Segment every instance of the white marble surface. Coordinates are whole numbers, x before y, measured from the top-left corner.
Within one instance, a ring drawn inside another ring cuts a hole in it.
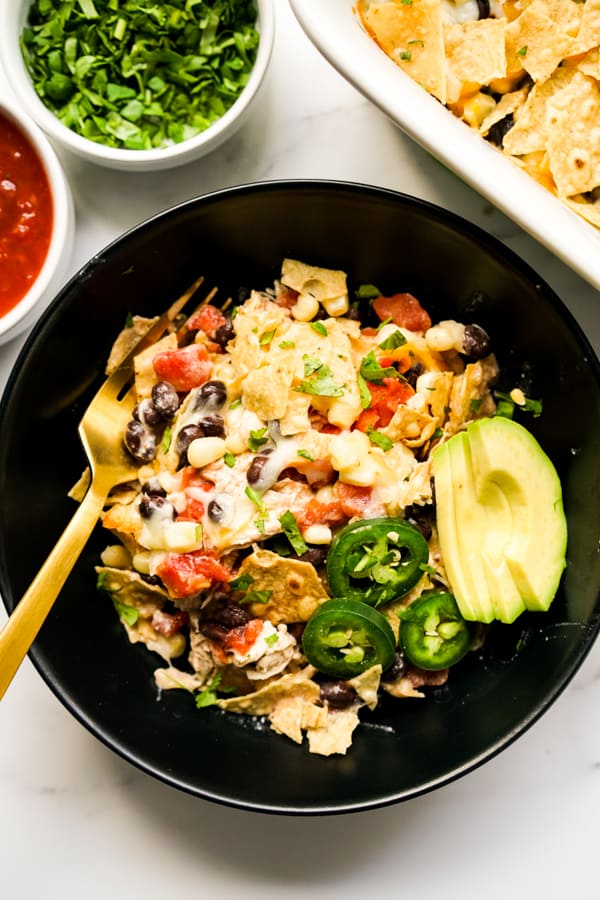
[[[80,900],[219,896],[224,898],[329,897],[351,900],[377,891],[414,900],[537,898],[592,900],[600,895],[597,873],[600,795],[600,646],[596,646],[564,693],[536,725],[496,759],[457,782],[421,798],[381,810],[329,818],[285,819],[219,807],[177,792],[136,771],[92,737],[63,709],[26,660],[0,706],[0,896],[9,900],[44,897]],[[207,190],[257,180],[293,177],[340,178],[395,188],[440,203],[491,231],[534,266],[564,299],[599,351],[600,347],[600,295],[414,145],[324,62],[305,38],[284,0],[277,0],[276,43],[269,76],[250,121],[232,141],[210,157],[169,174],[135,176],[97,169],[70,158],[65,160],[75,193],[78,227],[72,272],[119,234],[155,212]],[[0,387],[4,383],[23,341],[0,347]]]

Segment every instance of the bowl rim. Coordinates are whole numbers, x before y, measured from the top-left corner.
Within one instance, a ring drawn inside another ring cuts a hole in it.
[[[473,239],[517,269],[532,283],[558,313],[580,347],[600,388],[600,360],[574,316],[557,294],[531,266],[500,240],[457,214],[434,203],[391,189],[363,183],[338,180],[305,178],[261,181],[222,188],[187,199],[156,213],[124,232],[86,262],[64,286],[31,330],[10,374],[0,402],[0,427],[6,415],[9,401],[17,385],[21,370],[35,351],[38,341],[43,341],[45,329],[54,327],[52,321],[60,312],[68,293],[78,280],[88,281],[98,267],[104,266],[122,242],[139,233],[152,229],[157,222],[177,217],[186,211],[238,195],[284,191],[316,190],[368,195],[374,198],[390,199],[413,209],[436,215],[448,225],[457,226],[469,239]],[[362,812],[384,807],[423,795],[457,780],[492,759],[523,735],[549,709],[570,683],[588,655],[600,631],[600,607],[578,647],[563,670],[561,679],[551,685],[516,727],[500,736],[489,747],[443,775],[425,782],[415,790],[403,790],[369,800],[306,806],[238,801],[231,797],[196,786],[152,764],[130,749],[125,741],[95,723],[92,711],[84,709],[68,688],[62,687],[46,668],[45,661],[34,645],[28,655],[34,667],[63,706],[96,738],[125,761],[161,782],[198,798],[245,811],[290,816],[318,816]],[[7,602],[5,571],[0,565],[0,585],[3,603],[9,612],[15,606]]]
[[[275,28],[274,0],[254,0],[257,12],[257,25],[260,35],[256,59],[246,85],[232,106],[217,120],[201,133],[189,139],[165,148],[155,148],[151,150],[132,150],[108,147],[88,139],[67,128],[44,104],[35,91],[19,49],[18,37],[25,21],[26,8],[31,5],[32,0],[4,0],[0,6],[0,59],[11,88],[30,116],[44,132],[74,153],[97,163],[135,168],[137,162],[141,168],[153,163],[172,164],[194,157],[200,149],[214,149],[225,140],[231,129],[242,122],[264,79],[273,49]]]
[[[29,142],[47,174],[52,200],[52,232],[46,256],[37,277],[28,290],[15,305],[0,317],[0,337],[12,336],[20,329],[26,327],[26,321],[49,289],[54,278],[68,263],[74,236],[74,209],[70,187],[66,176],[56,152],[43,132],[28,116],[23,114],[15,102],[6,98],[0,98],[0,115],[8,119],[25,137]]]

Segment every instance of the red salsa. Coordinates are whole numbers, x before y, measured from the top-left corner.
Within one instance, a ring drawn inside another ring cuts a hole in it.
[[[39,273],[46,257],[52,232],[53,210],[49,181],[40,159],[26,136],[7,118],[0,114],[0,315],[7,313],[27,292]]]

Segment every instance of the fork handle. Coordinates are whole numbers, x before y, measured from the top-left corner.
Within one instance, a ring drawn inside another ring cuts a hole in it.
[[[106,495],[92,484],[61,536],[27,590],[11,614],[0,634],[0,699],[2,698],[39,631],[59,593],[92,532],[102,510]]]

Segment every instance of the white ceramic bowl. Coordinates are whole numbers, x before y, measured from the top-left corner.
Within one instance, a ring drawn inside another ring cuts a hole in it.
[[[244,122],[265,75],[271,54],[274,36],[274,15],[273,0],[255,0],[258,14],[257,25],[260,35],[257,57],[247,85],[236,101],[221,118],[200,134],[183,142],[164,148],[149,150],[130,150],[108,147],[87,139],[64,126],[37,96],[23,60],[19,44],[19,37],[26,21],[31,0],[0,0],[0,57],[9,82],[23,107],[48,136],[70,151],[88,160],[107,167],[124,170],[147,171],[172,168],[198,158],[214,150],[235,133]]]
[[[58,157],[45,135],[12,101],[0,100],[0,115],[11,121],[26,137],[44,166],[50,187],[53,211],[52,233],[45,260],[35,280],[27,292],[12,309],[0,316],[0,344],[6,343],[32,325],[62,286],[69,267],[73,247],[75,218],[70,188]]]
[[[409,135],[467,183],[482,194],[595,287],[600,289],[600,232],[579,217],[428,94],[382,52],[362,28],[354,11],[354,0],[329,0],[325,3],[314,0],[288,0],[303,30],[326,59],[357,89],[375,104]]]

